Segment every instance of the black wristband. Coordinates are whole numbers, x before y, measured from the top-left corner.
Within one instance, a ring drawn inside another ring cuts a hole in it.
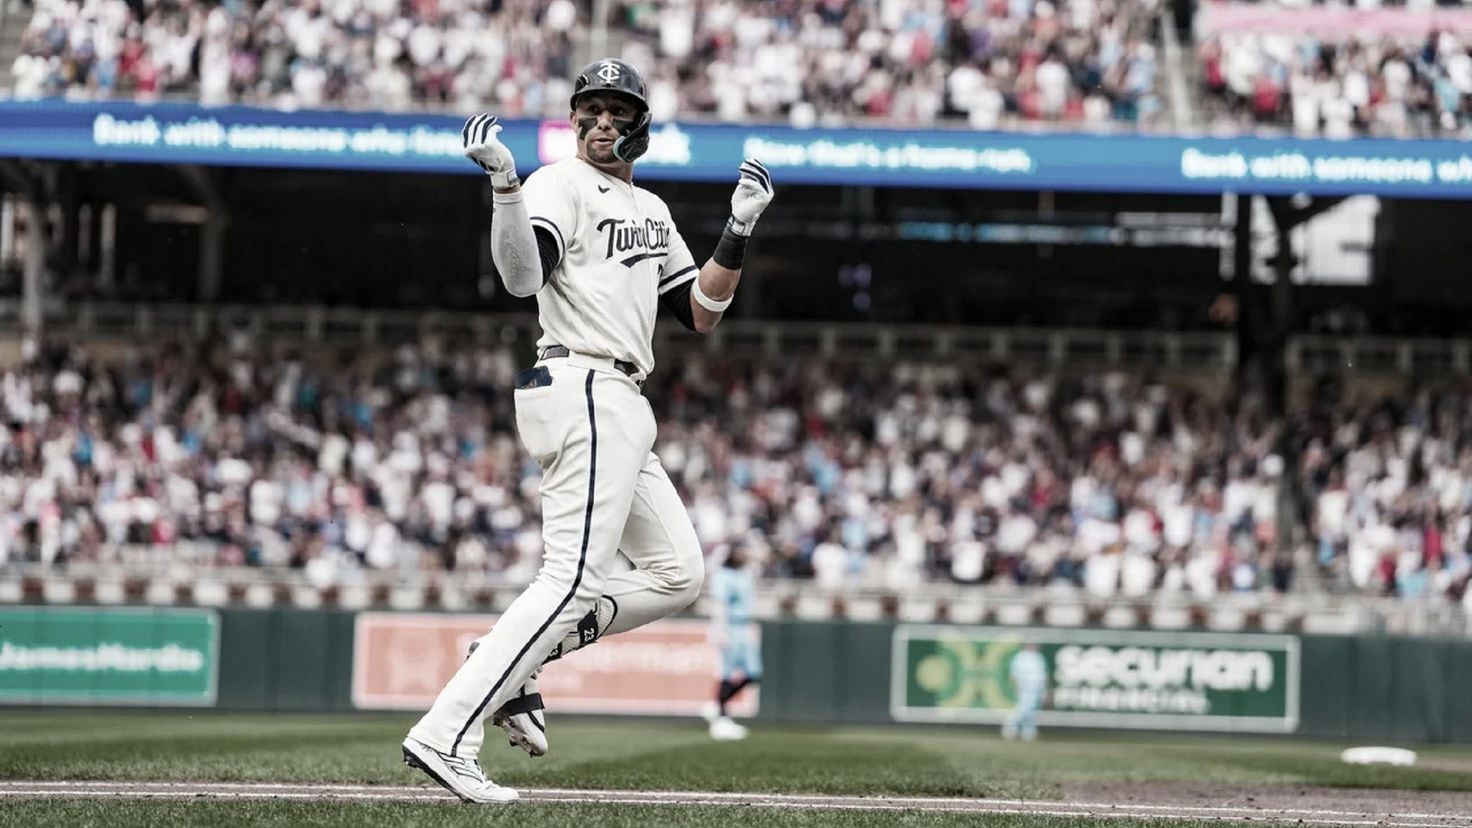
[[[749,237],[735,233],[728,223],[712,256],[712,260],[720,266],[732,270],[741,270],[743,266],[746,246]]]

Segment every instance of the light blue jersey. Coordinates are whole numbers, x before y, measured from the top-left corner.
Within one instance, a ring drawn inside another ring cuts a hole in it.
[[[755,581],[749,571],[723,566],[716,569],[711,578],[713,596],[722,609],[729,633],[731,628],[743,627],[751,620],[755,589]]]
[[[1045,658],[1039,651],[1022,650],[1015,655],[1010,666],[1010,674],[1020,696],[1042,696],[1047,685],[1047,668]]]
[[[1045,700],[1048,682],[1048,670],[1045,657],[1037,650],[1023,649],[1014,656],[1009,666],[1009,674],[1017,694],[1016,703],[1003,725],[1003,735],[1007,738],[1021,737],[1029,742],[1037,737],[1037,715]]]
[[[750,571],[723,566],[713,572],[710,579],[713,598],[717,605],[717,623],[722,626],[715,631],[725,642],[721,655],[721,679],[730,679],[738,673],[753,680],[760,680],[762,673],[762,664],[759,646],[751,634],[750,627],[754,601],[755,581]]]

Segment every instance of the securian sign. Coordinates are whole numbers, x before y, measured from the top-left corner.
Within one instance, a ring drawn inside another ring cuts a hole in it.
[[[904,626],[895,629],[892,667],[891,713],[899,721],[1001,722],[1017,700],[1010,676],[1010,661],[1026,642],[1038,644],[1048,666],[1047,700],[1039,717],[1040,724],[1088,726],[1271,732],[1291,732],[1297,727],[1299,703],[1299,641],[1291,636],[978,627]]]

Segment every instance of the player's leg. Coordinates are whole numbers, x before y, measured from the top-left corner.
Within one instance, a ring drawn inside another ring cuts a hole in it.
[[[699,541],[678,494],[653,453],[648,454],[634,487],[634,496],[619,548],[637,568],[611,575],[605,582],[604,592],[594,606],[547,655],[547,663],[599,640],[602,636],[630,630],[688,606],[698,596],[704,573]],[[496,711],[491,720],[505,731],[509,742],[535,757],[544,755],[550,746],[534,674],[505,708]]]
[[[1041,698],[1034,694],[1029,694],[1026,699],[1020,701],[1021,713],[1018,724],[1018,734],[1024,741],[1032,741],[1036,739],[1038,732],[1036,721],[1038,712],[1041,705]]]
[[[544,563],[537,577],[506,611],[442,691],[430,710],[410,732],[410,739],[441,757],[474,759],[475,731],[483,727],[483,719],[515,696],[545,655],[590,611],[600,595],[627,519],[640,465],[652,446],[655,425],[646,403],[628,381],[582,368],[553,368],[551,385],[517,393],[517,425],[527,449],[543,467],[542,492]]]
[[[760,683],[762,672],[760,655],[756,643],[747,630],[732,630],[729,641],[723,652],[723,678],[718,697],[718,708],[720,716],[728,716],[727,705],[748,687]]]
[[[745,629],[734,635],[740,643],[740,649],[736,655],[736,659],[741,673],[741,679],[733,689],[731,700],[748,688],[758,684],[762,681],[763,667],[759,643],[752,635],[749,629]]]
[[[619,547],[636,569],[611,575],[603,592],[617,607],[616,615],[600,630],[600,635],[614,634],[633,629],[689,607],[699,596],[705,577],[703,551],[681,497],[652,451],[646,457],[637,480],[634,499]]]
[[[699,594],[705,570],[699,542],[678,494],[659,463],[653,452],[647,454],[633,488],[633,498],[618,548],[637,568],[607,577],[602,594],[592,607],[547,655],[547,663],[593,643],[605,635],[627,631],[687,607]],[[505,731],[509,742],[535,757],[545,754],[550,747],[534,677],[528,679],[506,708],[496,711],[491,719]]]
[[[534,758],[545,755],[549,748],[543,701],[537,685],[538,668],[522,685],[514,697],[490,715],[483,715],[480,722],[469,730],[462,742],[461,751],[464,755],[478,756],[487,731],[487,725],[499,726],[505,733],[510,746],[519,748]],[[484,642],[486,635],[469,645],[467,658]]]
[[[584,618],[551,655],[551,659],[587,645],[604,636],[631,630],[686,608],[697,599],[704,580],[704,562],[700,544],[681,498],[652,451],[641,463],[619,549],[636,568],[608,576],[594,614]]]
[[[728,706],[745,689],[760,682],[762,670],[759,651],[748,630],[743,627],[729,630],[727,643],[722,652],[722,679],[717,691],[717,715],[710,723],[710,735],[717,740],[737,740],[747,737],[746,728],[735,722],[729,717]]]
[[[719,646],[719,665],[712,703],[705,708],[702,714],[709,724],[717,719],[727,716],[727,704],[734,694],[734,688],[742,678],[734,659],[735,654],[729,637],[730,633],[725,632]]]

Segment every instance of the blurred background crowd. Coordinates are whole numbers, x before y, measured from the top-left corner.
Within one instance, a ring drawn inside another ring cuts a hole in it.
[[[695,354],[666,359],[645,389],[661,420],[658,453],[683,496],[707,552],[740,543],[770,576],[811,578],[827,591],[859,585],[902,591],[928,580],[1042,586],[1137,598],[1159,590],[1209,597],[1230,591],[1291,590],[1305,576],[1324,588],[1432,600],[1461,599],[1467,587],[1472,514],[1472,388],[1428,389],[1394,404],[1313,406],[1292,422],[1273,422],[1251,393],[1218,399],[1140,374],[1095,374],[1079,380],[977,365],[810,358],[755,360]],[[536,468],[515,440],[509,387],[518,362],[509,349],[425,340],[382,352],[304,357],[231,339],[97,356],[78,346],[48,347],[0,380],[0,563],[38,562],[49,568],[132,556],[136,563],[190,555],[200,565],[297,568],[318,586],[352,583],[369,570],[456,570],[530,578],[540,561]],[[1281,503],[1297,513],[1302,555],[1274,555]],[[1281,449],[1290,444],[1300,463],[1287,469]]]
[[[645,70],[654,118],[784,119],[800,124],[880,117],[896,124],[925,124],[948,118],[991,129],[1009,118],[1090,121],[1150,119],[1158,109],[1156,48],[1153,44],[1154,0],[989,0],[985,2],[784,0],[777,2],[631,0],[613,4],[609,24],[626,57]],[[17,96],[161,98],[178,94],[212,104],[235,102],[287,108],[337,106],[397,109],[432,106],[464,111],[491,109],[505,116],[564,116],[576,68],[574,37],[586,28],[592,9],[587,0],[247,0],[214,4],[167,0],[39,0],[13,71]]]
[[[1092,127],[1161,123],[1169,78],[1179,79],[1181,113],[1222,129],[1282,128],[1306,135],[1466,133],[1472,108],[1472,21],[1463,7],[1431,18],[1428,3],[1339,5],[1323,26],[1291,17],[1301,4],[1167,4],[1157,0],[592,0],[38,0],[11,70],[15,96],[174,98],[278,107],[437,108],[533,117],[565,115],[571,75],[593,51],[619,53],[645,69],[654,118],[835,124],[870,118],[894,125],[954,124],[989,130],[1048,120]],[[1166,27],[1180,30],[1179,61],[1165,61]]]
[[[1360,134],[1401,137],[1436,134],[1466,135],[1472,107],[1472,31],[1378,32],[1374,30],[1315,34],[1241,32],[1209,37],[1199,47],[1208,113],[1221,124],[1249,127],[1255,124],[1278,124],[1301,136],[1347,138]]]
[[[1050,120],[1096,125],[1112,122],[1152,123],[1161,111],[1160,0],[623,0],[595,4],[586,0],[230,0],[38,0],[11,70],[16,96],[187,98],[213,104],[234,102],[279,107],[446,107],[458,112],[490,109],[506,116],[562,116],[572,73],[590,53],[586,38],[599,10],[608,9],[595,51],[619,52],[646,70],[654,118],[756,119],[811,124],[874,118],[901,125],[953,122],[988,130],[1020,121]]]

